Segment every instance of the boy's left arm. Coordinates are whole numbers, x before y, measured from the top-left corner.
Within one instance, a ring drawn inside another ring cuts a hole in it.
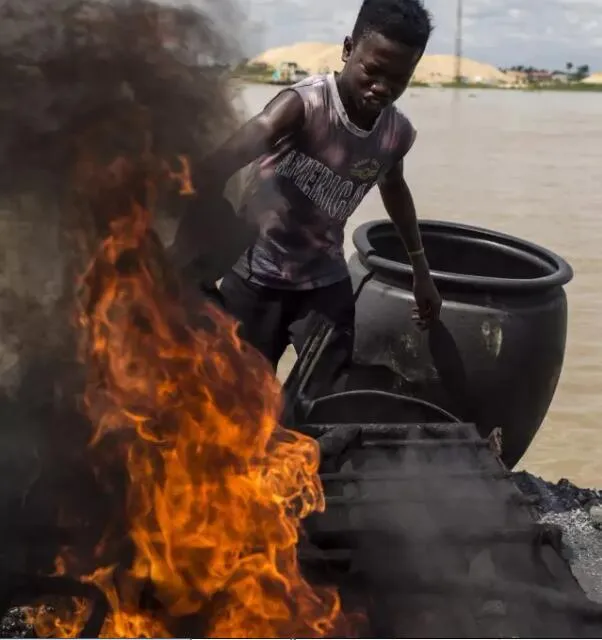
[[[419,319],[422,326],[426,326],[438,319],[441,306],[441,298],[432,277],[423,247],[413,199],[404,177],[403,160],[389,171],[379,183],[379,187],[385,208],[400,234],[410,258],[414,274],[414,295],[416,302]]]

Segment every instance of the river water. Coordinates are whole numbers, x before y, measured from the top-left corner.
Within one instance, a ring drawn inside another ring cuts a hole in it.
[[[602,486],[602,340],[600,336],[602,305],[602,190],[599,181],[602,153],[599,130],[602,107],[602,93],[483,91],[435,89],[409,89],[399,104],[419,131],[417,141],[406,161],[406,175],[421,217],[462,222],[505,232],[539,243],[565,257],[575,269],[575,278],[567,288],[569,304],[569,329],[566,359],[559,387],[545,423],[519,466],[553,481],[565,476],[581,485]],[[352,252],[351,234],[358,224],[386,216],[376,188],[348,221],[346,251]],[[243,102],[248,115],[257,112],[277,92],[273,86],[252,85],[243,87]],[[289,368],[293,356],[287,354],[280,372]]]

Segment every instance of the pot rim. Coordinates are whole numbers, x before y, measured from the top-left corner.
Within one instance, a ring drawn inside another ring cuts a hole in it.
[[[572,280],[574,273],[572,267],[563,258],[551,251],[534,243],[510,235],[480,227],[447,221],[431,220],[420,220],[419,225],[421,232],[431,232],[465,238],[481,245],[488,245],[489,250],[503,252],[550,271],[544,276],[532,278],[504,278],[474,275],[432,270],[431,274],[436,283],[472,288],[501,291],[524,292],[540,291],[565,285]],[[387,219],[368,221],[357,227],[353,233],[352,239],[360,260],[371,271],[395,278],[401,276],[405,279],[413,274],[411,264],[387,259],[378,255],[368,236],[380,232],[384,235],[397,234],[393,222]]]

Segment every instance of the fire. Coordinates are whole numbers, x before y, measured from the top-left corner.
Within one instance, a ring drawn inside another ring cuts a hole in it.
[[[163,258],[162,248],[151,230],[157,186],[145,178],[145,198],[124,194],[109,201],[122,208],[105,216],[108,230],[83,276],[78,317],[82,355],[88,375],[83,405],[95,429],[92,446],[110,440],[127,470],[126,531],[133,548],[133,560],[127,565],[98,566],[94,574],[77,578],[97,584],[107,597],[113,610],[102,631],[102,637],[174,637],[184,629],[200,637],[322,637],[337,632],[342,618],[339,599],[333,590],[316,590],[302,578],[296,555],[300,521],[311,512],[324,509],[324,496],[318,475],[319,453],[315,441],[279,427],[280,388],[273,374],[260,355],[238,338],[236,322],[212,305],[200,310],[193,322],[179,300]],[[40,635],[72,636],[87,614],[80,602],[65,622],[59,613],[37,612],[36,629]],[[83,176],[111,187],[135,174],[123,159],[112,163],[104,173],[88,162],[82,164]],[[180,182],[180,193],[191,193],[189,165],[181,160],[182,172],[168,174]]]
[[[174,171],[169,172],[171,178],[180,183],[180,189],[179,191],[180,195],[194,195],[196,192],[194,188],[191,175],[190,164],[187,157],[181,155],[177,157],[181,167],[180,172]]]

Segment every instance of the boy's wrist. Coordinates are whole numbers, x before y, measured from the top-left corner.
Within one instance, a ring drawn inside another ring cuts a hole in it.
[[[430,268],[424,252],[424,251],[419,252],[421,253],[409,252],[410,261],[415,277],[421,277],[430,276]]]

